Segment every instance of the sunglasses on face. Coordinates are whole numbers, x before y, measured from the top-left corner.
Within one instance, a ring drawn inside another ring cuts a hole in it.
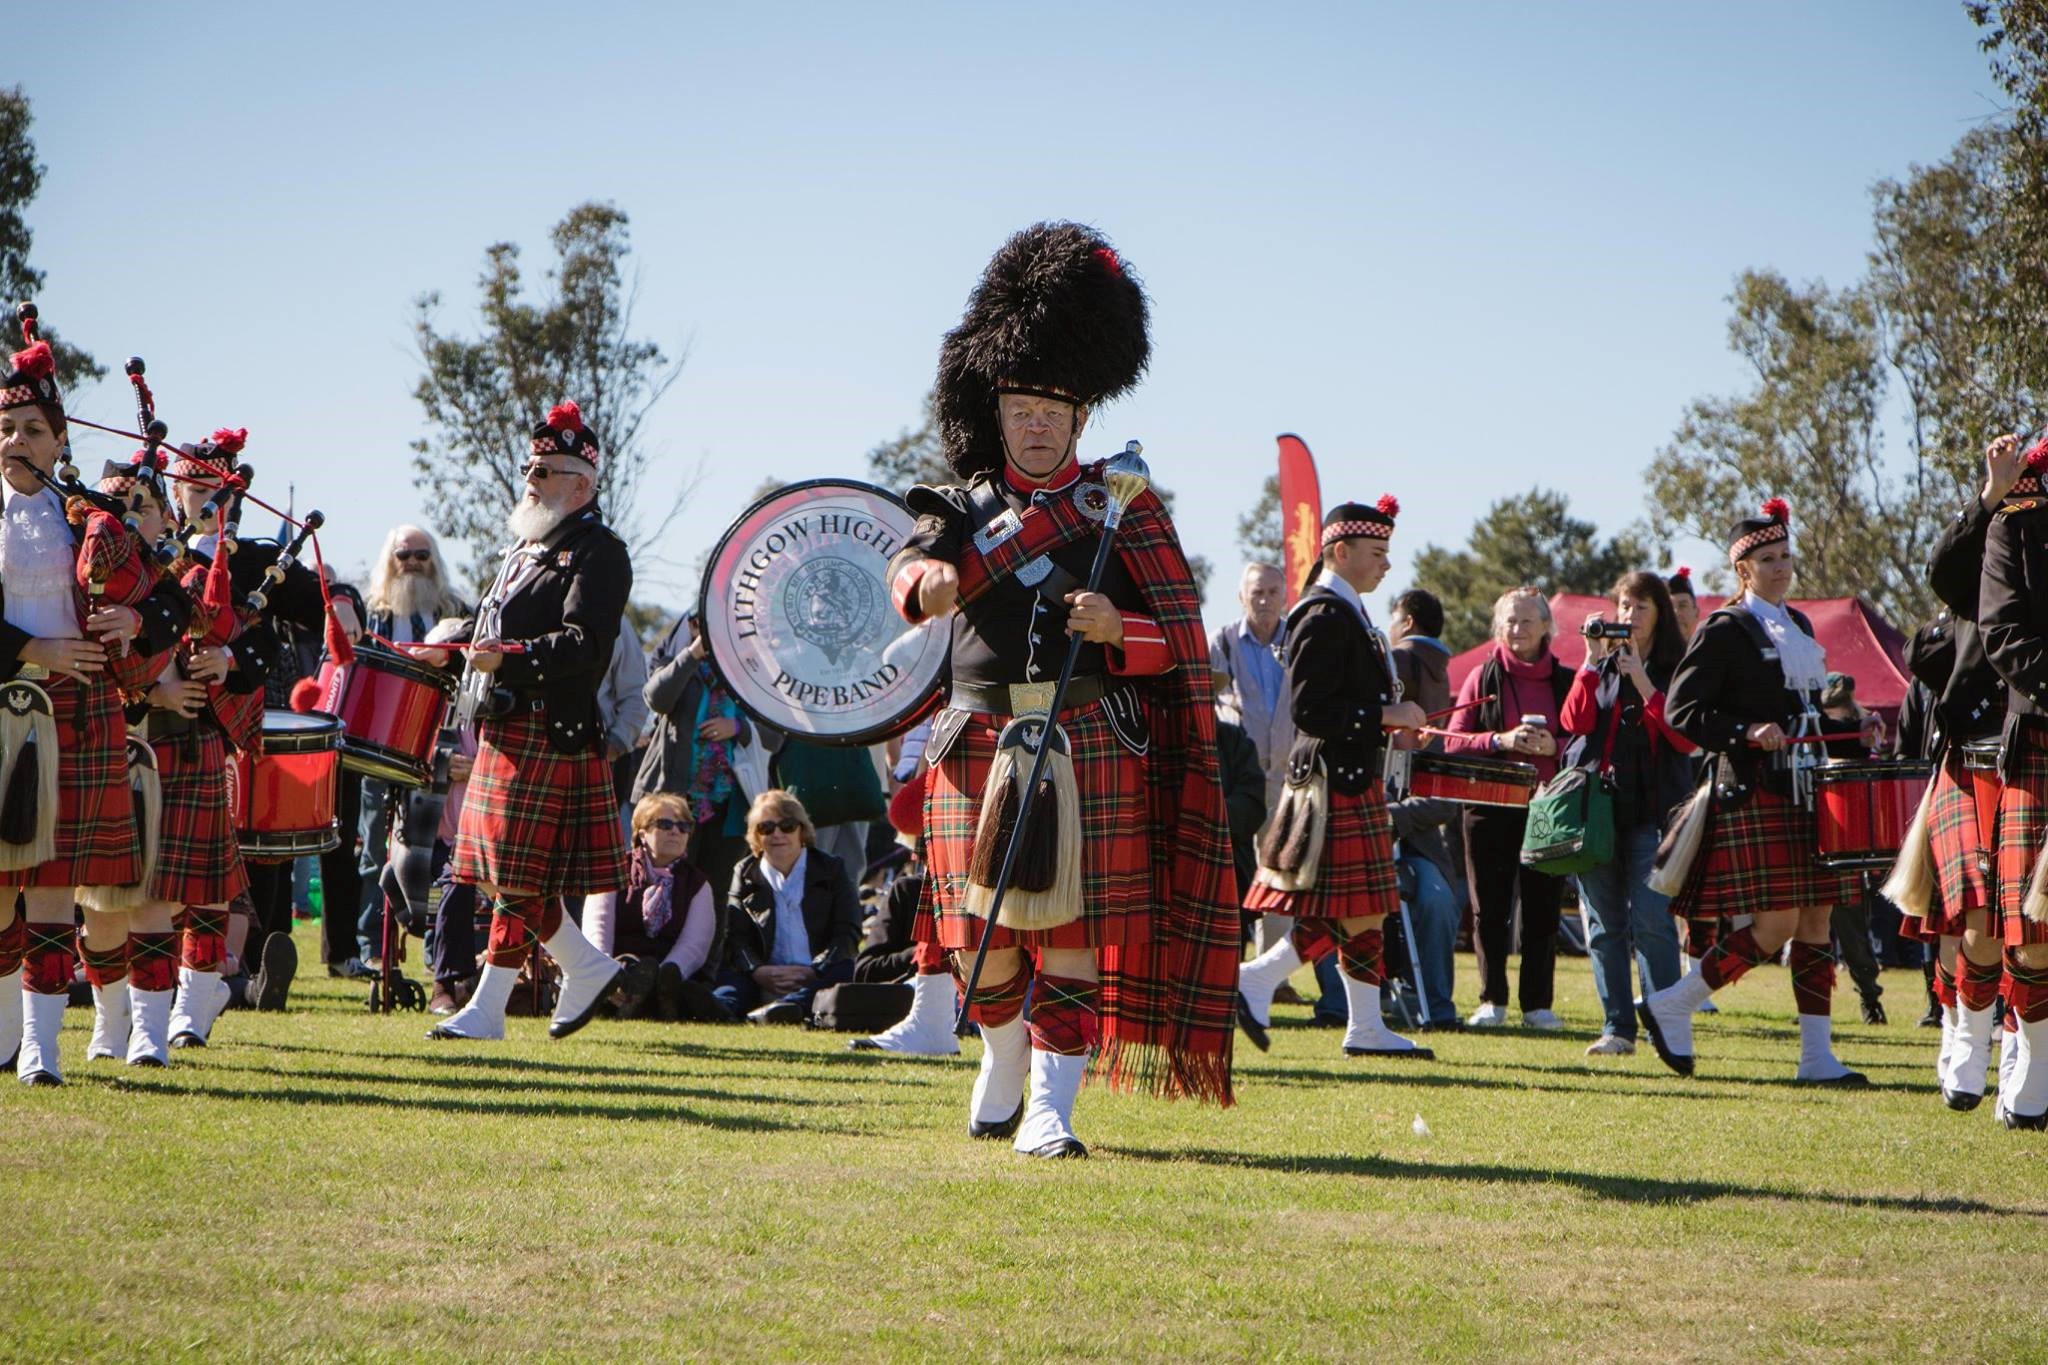
[[[680,821],[667,817],[660,817],[651,821],[649,825],[650,829],[663,832],[680,832],[685,830],[685,825]]]
[[[393,559],[401,563],[417,561],[424,564],[430,561],[432,557],[432,551],[425,549],[401,549],[393,552]]]
[[[580,471],[556,469],[536,461],[526,465],[522,472],[526,479],[535,482],[544,482],[553,476],[574,477],[579,475]]]
[[[760,821],[754,827],[757,834],[764,836],[774,832],[795,833],[801,828],[801,823],[795,819],[786,818],[779,820]]]

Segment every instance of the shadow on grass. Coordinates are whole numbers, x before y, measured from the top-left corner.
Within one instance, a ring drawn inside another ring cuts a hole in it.
[[[255,1073],[293,1081],[316,1080],[384,1086],[432,1087],[456,1093],[485,1092],[536,1092],[583,1093],[611,1096],[708,1100],[755,1105],[801,1108],[835,1105],[835,1101],[755,1093],[713,1087],[657,1085],[643,1079],[638,1082],[605,1081],[583,1086],[494,1075],[426,1077],[310,1069],[285,1072],[272,1071]]]
[[[1377,1156],[1286,1156],[1201,1149],[1167,1150],[1103,1145],[1105,1153],[1137,1160],[1166,1163],[1189,1162],[1246,1169],[1384,1179],[1450,1179],[1484,1183],[1565,1185],[1597,1198],[1626,1203],[1689,1205],[1734,1198],[1769,1199],[1892,1212],[2011,1216],[2048,1220],[2048,1211],[1993,1205],[1970,1199],[1807,1191],[1720,1181],[1688,1181],[1639,1176],[1609,1175],[1568,1169],[1481,1163],[1436,1163]]]
[[[1282,1069],[1236,1063],[1232,1073],[1250,1083],[1319,1088],[1330,1084],[1383,1083],[1466,1090],[1488,1089],[1576,1095],[1609,1094],[1697,1100],[1727,1099],[1705,1091],[1684,1089],[1675,1085],[1623,1085],[1604,1082],[1596,1073],[1587,1073],[1590,1083],[1582,1085],[1549,1084],[1500,1079],[1474,1075],[1468,1070],[1424,1070],[1433,1064],[1419,1063],[1394,1069],[1335,1070],[1293,1067]]]
[[[140,1085],[117,1077],[112,1084],[130,1094],[160,1096],[176,1100],[190,1095],[230,1101],[253,1101],[303,1106],[437,1111],[462,1116],[519,1116],[549,1118],[586,1118],[683,1124],[730,1131],[765,1132],[803,1132],[826,1136],[861,1136],[862,1130],[816,1123],[787,1121],[755,1116],[711,1113],[681,1105],[497,1101],[481,1104],[446,1098],[397,1097],[369,1092],[294,1087],[241,1089],[218,1085]],[[767,1103],[781,1105],[788,1102],[777,1098]]]
[[[1589,1092],[1611,1089],[1601,1078],[1611,1075],[1631,1075],[1635,1073],[1607,1072],[1595,1067],[1566,1064],[1539,1064],[1519,1062],[1485,1063],[1492,1069],[1591,1078],[1594,1083],[1582,1088]],[[1739,1086],[1787,1087],[1810,1092],[1816,1088],[1787,1076],[1747,1076],[1708,1072],[1699,1074],[1694,1079],[1701,1082]],[[1870,1091],[1933,1094],[1939,1088],[1929,1081],[1878,1081],[1865,1088]],[[1851,1065],[1857,1070],[1921,1072],[1927,1069],[1920,1063],[1851,1061]],[[1685,1079],[1672,1075],[1670,1081],[1677,1082]]]

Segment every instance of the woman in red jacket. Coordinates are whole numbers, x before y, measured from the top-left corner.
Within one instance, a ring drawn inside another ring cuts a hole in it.
[[[1586,1049],[1589,1056],[1633,1054],[1638,1024],[1632,1008],[1631,958],[1640,959],[1643,995],[1675,983],[1680,977],[1678,940],[1667,897],[1647,884],[1667,816],[1686,796],[1690,786],[1689,756],[1697,747],[1670,727],[1664,718],[1665,692],[1686,646],[1665,580],[1653,573],[1626,574],[1612,590],[1616,624],[1629,628],[1628,637],[1614,641],[1596,633],[1604,619],[1597,615],[1587,621],[1587,657],[1562,708],[1562,728],[1585,739],[1580,758],[1610,770],[1614,787],[1615,847],[1612,861],[1577,876],[1596,988],[1604,1016],[1603,1035]]]

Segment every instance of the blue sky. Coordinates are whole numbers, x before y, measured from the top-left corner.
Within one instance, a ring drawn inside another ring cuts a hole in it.
[[[1109,233],[1154,296],[1154,368],[1143,388],[1097,417],[1087,455],[1142,438],[1158,479],[1178,492],[1183,540],[1221,567],[1209,604],[1220,619],[1234,592],[1234,523],[1273,466],[1275,433],[1299,431],[1317,452],[1326,500],[1396,491],[1404,503],[1392,590],[1423,542],[1459,543],[1489,500],[1545,483],[1607,530],[1641,514],[1641,471],[1692,397],[1743,382],[1725,346],[1726,292],[1745,266],[1845,282],[1869,246],[1869,182],[1939,157],[1997,98],[1961,6],[1930,0],[1853,3],[1333,5],[666,5],[40,6],[14,17],[0,79],[27,85],[48,177],[31,214],[46,317],[108,363],[143,353],[174,434],[245,424],[261,480],[329,513],[328,557],[359,566],[392,522],[417,515],[405,443],[421,433],[409,300],[438,287],[463,326],[486,244],[519,241],[537,269],[549,226],[578,200],[611,199],[632,215],[643,333],[690,354],[688,369],[646,428],[671,480],[704,475],[642,597],[673,607],[695,592],[686,572],[764,476],[861,475],[866,448],[916,420],[942,334],[1003,236],[1039,217],[1081,218]],[[83,416],[120,420],[131,412],[119,374],[73,402]],[[126,452],[82,442],[86,460]]]

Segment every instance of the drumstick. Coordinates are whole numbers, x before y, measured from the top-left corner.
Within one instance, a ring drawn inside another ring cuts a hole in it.
[[[1445,719],[1461,711],[1490,703],[1498,699],[1496,695],[1487,695],[1434,712],[1428,713],[1426,719],[1432,721]]]
[[[1786,745],[1827,743],[1842,740],[1863,740],[1862,731],[1853,731],[1790,737],[1783,738],[1782,743]],[[1753,747],[1762,747],[1759,741],[1752,740],[1748,742]]]
[[[482,647],[473,643],[439,643],[415,642],[402,644],[371,634],[368,638],[397,652],[428,650],[478,652]],[[526,647],[518,642],[500,642],[491,651],[509,655],[527,653]]]

